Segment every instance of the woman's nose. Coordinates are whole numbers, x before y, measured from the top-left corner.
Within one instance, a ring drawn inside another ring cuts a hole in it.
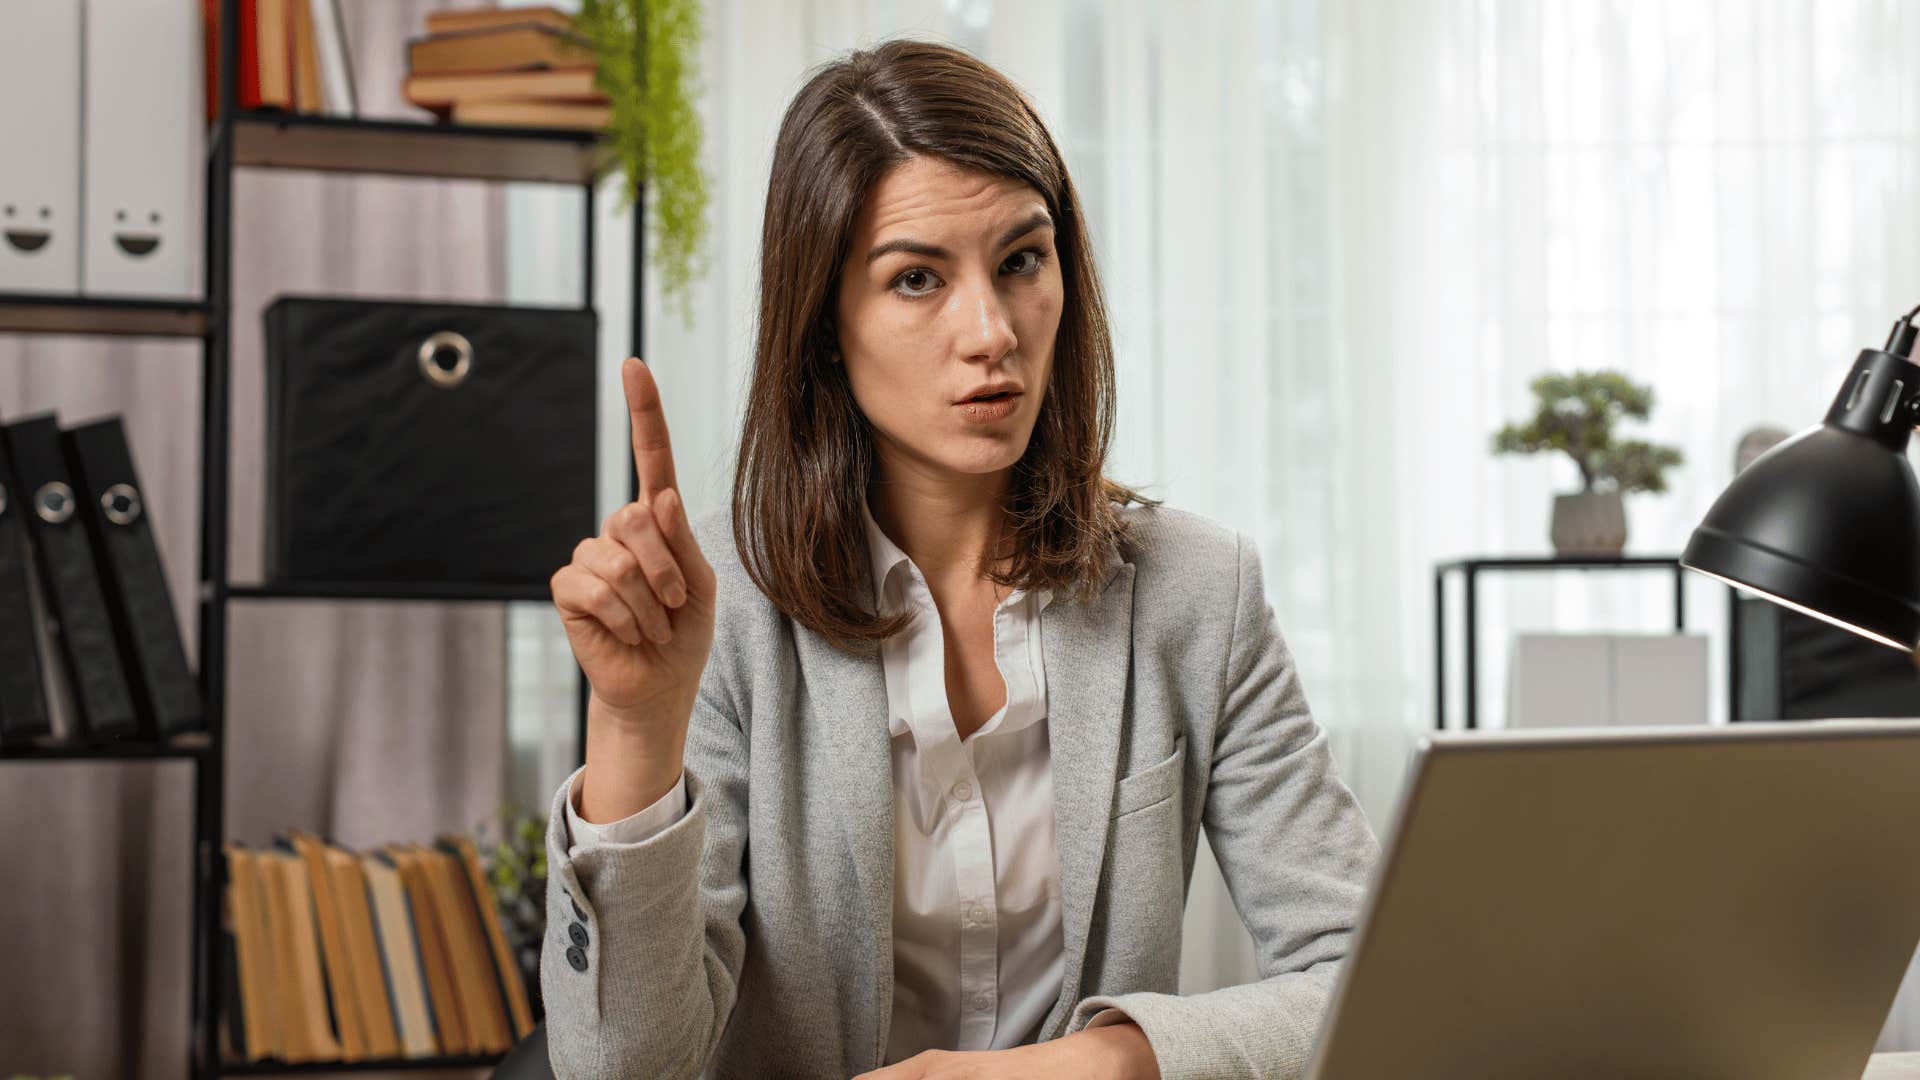
[[[997,356],[1012,349],[1017,341],[1004,299],[993,285],[974,285],[971,290],[962,292],[959,315],[963,323],[964,343],[971,352]]]

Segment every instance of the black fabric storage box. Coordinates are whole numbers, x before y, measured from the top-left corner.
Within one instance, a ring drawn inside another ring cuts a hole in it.
[[[269,583],[545,583],[568,562],[579,540],[595,534],[595,366],[597,315],[587,309],[410,302],[286,295],[265,309],[267,466],[264,576]]]

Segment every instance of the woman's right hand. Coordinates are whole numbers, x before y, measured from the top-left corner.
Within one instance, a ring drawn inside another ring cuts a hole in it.
[[[640,498],[617,509],[603,522],[600,535],[580,541],[569,564],[555,573],[549,584],[575,656],[601,705],[629,731],[670,736],[689,716],[714,638],[716,580],[714,571],[699,548],[677,489],[668,431],[657,386],[647,366],[631,356],[622,365],[622,380],[630,412],[633,452],[640,489]]]

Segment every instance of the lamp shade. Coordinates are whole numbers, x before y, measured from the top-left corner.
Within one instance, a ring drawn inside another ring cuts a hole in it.
[[[1869,348],[1860,354],[1822,424],[1797,433],[1753,460],[1718,497],[1691,536],[1680,564],[1897,649],[1912,649],[1920,639],[1920,485],[1905,455],[1920,402],[1920,369],[1904,357]]]

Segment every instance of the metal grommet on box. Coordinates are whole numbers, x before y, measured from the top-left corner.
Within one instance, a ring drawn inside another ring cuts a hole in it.
[[[61,524],[70,519],[74,511],[74,498],[70,487],[62,481],[52,481],[40,487],[34,494],[34,511],[40,518],[50,524]]]
[[[423,340],[418,352],[419,364],[428,381],[443,388],[454,388],[464,381],[471,367],[473,349],[467,338],[455,331],[440,331]],[[441,365],[442,351],[453,354],[454,362],[451,368]]]
[[[129,484],[120,483],[110,486],[101,496],[102,509],[108,520],[116,525],[129,525],[138,520],[143,508],[139,493]]]

